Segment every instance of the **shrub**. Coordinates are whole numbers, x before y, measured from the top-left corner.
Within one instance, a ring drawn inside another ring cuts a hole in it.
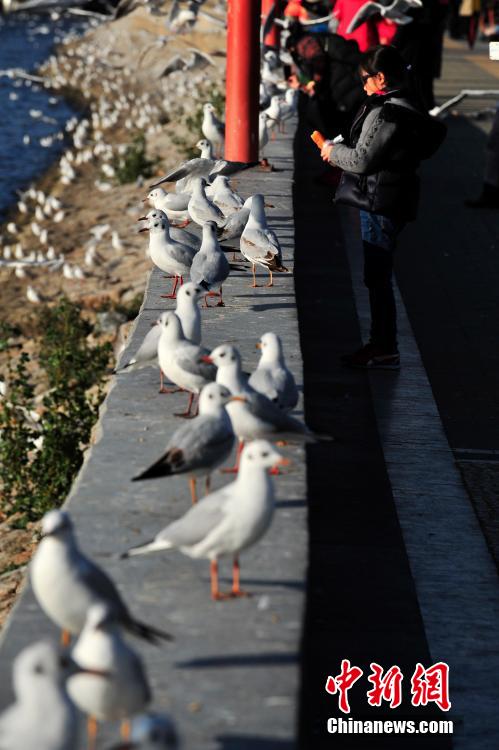
[[[138,134],[127,148],[124,154],[115,157],[112,164],[114,168],[117,181],[120,184],[135,182],[139,177],[150,177],[153,173],[156,166],[156,162],[147,158],[146,153],[146,143],[144,134]]]
[[[89,346],[87,338],[93,327],[81,317],[81,310],[64,298],[55,308],[41,310],[39,323],[41,331],[39,361],[47,380],[48,390],[43,398],[41,416],[37,422],[30,415],[34,410],[34,387],[31,382],[28,368],[29,358],[24,351],[16,364],[9,367],[7,397],[0,402],[0,480],[2,487],[1,509],[5,514],[18,514],[20,525],[39,518],[48,510],[63,502],[80,467],[103,396],[103,384],[111,353],[111,344]]]

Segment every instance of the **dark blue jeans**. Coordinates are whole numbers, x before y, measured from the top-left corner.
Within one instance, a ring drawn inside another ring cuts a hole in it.
[[[397,338],[396,308],[392,284],[393,266],[393,258],[397,237],[404,226],[404,222],[399,222],[380,215],[360,211],[361,229],[364,252],[364,283],[368,289],[371,315],[371,321],[370,342],[385,354],[398,352]]]

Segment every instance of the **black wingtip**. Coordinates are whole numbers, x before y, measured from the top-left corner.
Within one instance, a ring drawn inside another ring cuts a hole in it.
[[[159,641],[173,641],[174,637],[170,634],[158,628],[148,625],[136,620],[132,620],[129,624],[129,629],[131,633],[155,645],[159,645]]]

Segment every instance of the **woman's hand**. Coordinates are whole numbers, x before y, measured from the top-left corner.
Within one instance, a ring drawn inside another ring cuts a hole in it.
[[[330,161],[332,152],[334,147],[332,143],[330,141],[326,141],[323,146],[321,150],[321,157],[323,161],[328,162]]]

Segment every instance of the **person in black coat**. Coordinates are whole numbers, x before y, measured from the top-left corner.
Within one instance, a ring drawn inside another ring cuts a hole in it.
[[[421,160],[432,155],[443,140],[446,130],[443,124],[431,118],[419,109],[408,92],[407,64],[395,48],[381,45],[365,53],[361,56],[360,75],[367,99],[353,122],[348,143],[332,144],[329,140],[324,144],[321,153],[323,159],[344,170],[335,198],[336,202],[342,202],[360,208],[361,230],[364,252],[364,280],[369,292],[371,315],[371,332],[369,342],[358,351],[343,357],[344,364],[355,367],[399,370],[400,362],[397,342],[396,309],[392,286],[393,256],[398,235],[406,223],[416,217],[419,195],[419,179],[417,171]]]

